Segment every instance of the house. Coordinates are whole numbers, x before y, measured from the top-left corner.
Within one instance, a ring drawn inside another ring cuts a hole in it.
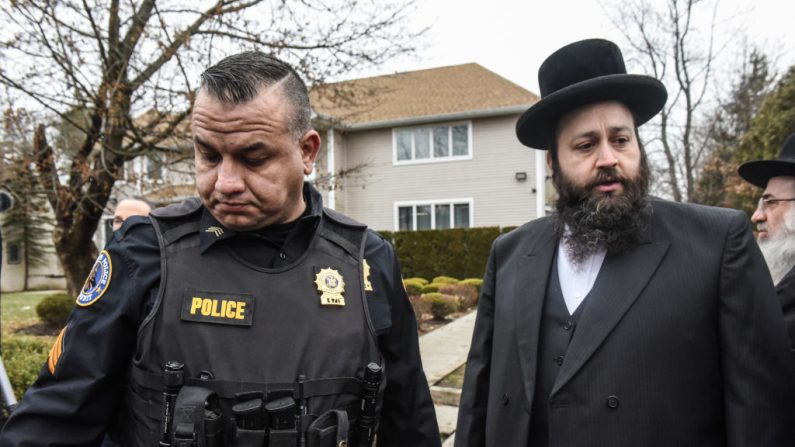
[[[542,152],[522,147],[515,135],[515,122],[527,108],[538,100],[538,96],[475,63],[464,64],[326,84],[311,90],[316,126],[324,140],[316,165],[316,178],[331,190],[323,195],[326,204],[378,230],[414,230],[485,226],[514,226],[544,215],[545,203],[546,164]]]

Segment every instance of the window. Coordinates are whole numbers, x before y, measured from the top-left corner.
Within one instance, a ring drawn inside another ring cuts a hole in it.
[[[149,180],[161,180],[163,177],[162,173],[163,167],[163,163],[161,159],[150,156],[145,158],[146,162],[146,178]]]
[[[13,242],[8,242],[7,245],[7,264],[19,264],[21,261],[21,248],[19,243]]]
[[[398,164],[417,162],[439,161],[471,158],[470,129],[470,122],[457,124],[395,129],[394,134],[394,162]]]
[[[412,230],[425,230],[459,228],[469,228],[472,224],[472,199],[457,199],[453,200],[444,200],[414,203],[396,203],[396,229],[401,231]]]

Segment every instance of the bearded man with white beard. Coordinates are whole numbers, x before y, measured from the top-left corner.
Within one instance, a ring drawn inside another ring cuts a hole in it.
[[[787,138],[777,160],[758,160],[747,162],[739,167],[738,172],[742,178],[754,185],[765,189],[751,220],[757,225],[757,240],[771,274],[779,298],[781,302],[788,331],[792,346],[793,355],[795,355],[795,202],[795,138],[795,133]]]

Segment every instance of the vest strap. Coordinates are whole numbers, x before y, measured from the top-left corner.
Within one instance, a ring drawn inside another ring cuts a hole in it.
[[[169,245],[175,242],[185,236],[192,233],[198,232],[200,229],[200,221],[191,221],[166,230],[163,234],[163,240],[165,245]]]
[[[205,404],[213,400],[215,401],[213,406],[218,408],[217,399],[214,395],[215,393],[208,389],[195,386],[182,386],[175,403],[173,425],[171,430],[175,439],[177,438],[195,440],[201,440],[204,445],[205,433],[205,419],[207,419],[207,410]],[[220,417],[220,408],[215,415],[216,418]]]
[[[328,223],[324,222],[318,228],[319,234],[326,239],[327,239],[338,245],[346,251],[350,255],[355,258],[359,257],[360,247],[348,238],[340,234],[343,232],[352,237],[354,233],[361,234],[363,230],[359,229],[335,228],[336,231],[332,231],[327,228]]]
[[[362,381],[354,377],[324,378],[320,379],[310,379],[302,382],[302,390],[303,396],[300,396],[295,382],[287,383],[269,383],[241,382],[211,379],[189,378],[184,379],[184,385],[202,387],[214,391],[219,397],[231,399],[241,392],[254,391],[292,391],[294,399],[343,394],[360,395],[362,391]],[[145,371],[134,366],[131,370],[132,380],[154,391],[162,391],[163,387],[162,378],[163,374]]]

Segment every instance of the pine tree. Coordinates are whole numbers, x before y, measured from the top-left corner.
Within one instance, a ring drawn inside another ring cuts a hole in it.
[[[732,157],[732,163],[735,167],[747,161],[763,159],[776,159],[786,138],[795,132],[795,64],[788,71],[778,83],[774,91],[766,97],[752,121],[749,128]],[[742,180],[739,176],[733,175],[727,179],[726,194],[726,202],[730,207],[742,209],[750,213],[755,209],[758,198],[761,194],[759,189]]]
[[[709,156],[704,165],[693,193],[693,202],[716,206],[731,206],[731,202],[727,197],[726,184],[732,179],[737,180],[735,154],[744,135],[749,131],[753,118],[759,110],[763,101],[770,93],[774,85],[775,77],[771,70],[770,63],[766,55],[757,49],[753,49],[748,57],[730,94],[729,100],[719,105],[710,120],[708,143],[711,147]]]
[[[0,181],[13,198],[14,206],[3,214],[2,228],[3,238],[6,248],[15,243],[20,246],[21,261],[25,268],[23,288],[28,290],[28,282],[31,268],[46,264],[46,255],[53,252],[51,238],[53,228],[50,207],[36,177],[29,147],[25,140],[25,123],[30,121],[28,115],[23,111],[6,110],[4,118],[4,137],[0,145],[2,149],[2,175]]]

